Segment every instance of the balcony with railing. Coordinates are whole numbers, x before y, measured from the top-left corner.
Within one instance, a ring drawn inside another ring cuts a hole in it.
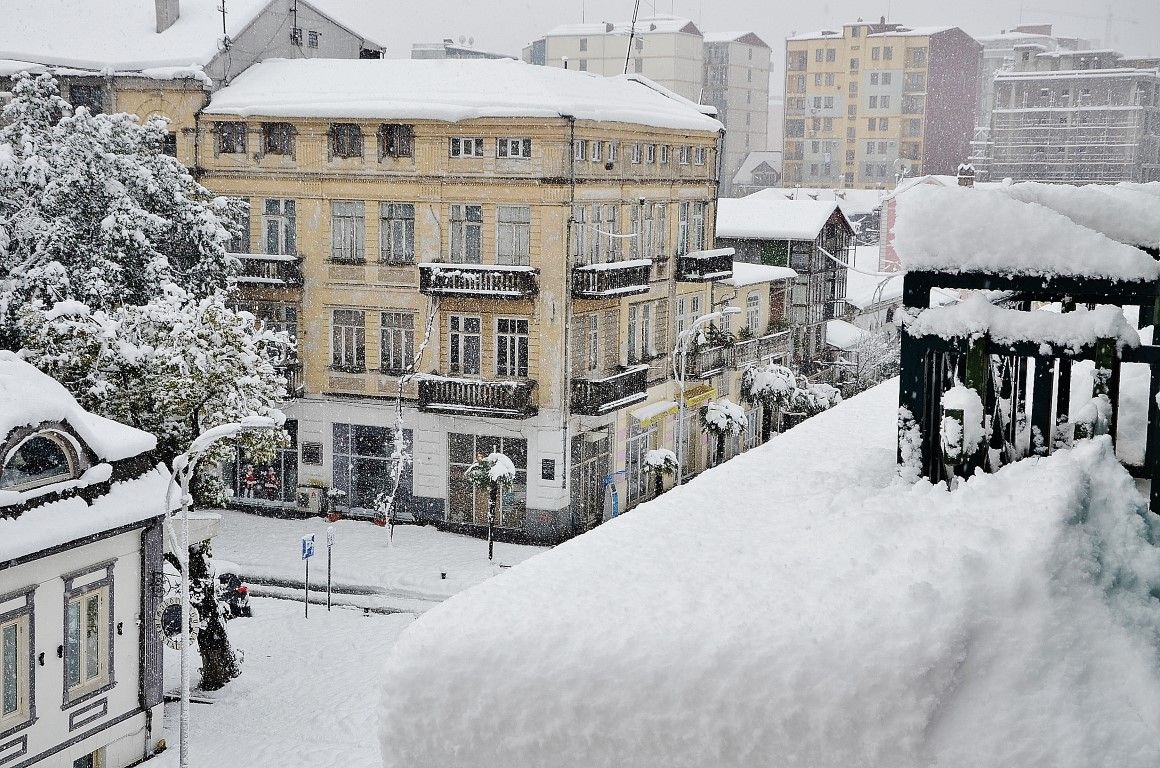
[[[703,346],[686,354],[685,363],[685,378],[705,379],[723,372],[729,363],[728,349],[724,345]]]
[[[537,277],[538,270],[528,266],[517,266],[428,262],[419,264],[420,274],[420,293],[443,296],[469,296],[498,299],[524,299],[534,296],[538,291]]]
[[[274,367],[278,375],[284,378],[285,382],[285,388],[289,398],[303,397],[304,388],[302,377],[301,363],[296,359],[288,359],[275,363]]]
[[[771,358],[787,358],[791,352],[792,336],[791,331],[783,331],[758,337],[735,342],[729,350],[729,364],[732,369],[741,369],[747,366],[758,364]]]
[[[575,298],[587,298],[591,299],[639,294],[649,291],[649,279],[652,262],[648,259],[633,260],[577,266],[572,269],[572,293]]]
[[[465,377],[422,375],[418,383],[418,397],[420,410],[428,412],[477,415],[521,419],[535,415],[539,411],[535,396],[536,381],[523,379],[505,380],[483,380]]]
[[[712,250],[696,251],[678,256],[676,277],[678,281],[687,282],[705,282],[726,279],[732,276],[733,264],[733,258],[736,251],[732,248],[721,248]]]
[[[294,287],[301,286],[303,282],[300,257],[295,255],[260,254],[248,253],[232,253],[230,255],[240,260],[240,267],[236,282],[243,285],[282,287]]]
[[[603,415],[643,401],[647,398],[648,378],[649,365],[637,365],[611,375],[598,378],[574,378],[571,382],[571,408],[574,413],[580,415]]]

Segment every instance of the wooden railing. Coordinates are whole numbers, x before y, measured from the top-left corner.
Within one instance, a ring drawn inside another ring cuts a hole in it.
[[[791,350],[792,334],[788,331],[782,331],[760,337],[736,342],[729,350],[729,365],[735,369],[740,369],[746,366],[756,364],[772,357],[788,357]]]
[[[420,293],[436,295],[462,295],[501,299],[521,299],[533,296],[538,292],[537,278],[538,270],[525,266],[437,263],[423,263],[419,265],[420,271]]]
[[[525,418],[536,414],[538,410],[534,395],[536,382],[532,380],[484,380],[446,376],[423,376],[419,379],[418,394],[420,410],[431,412],[484,415],[505,418]]]
[[[237,279],[238,283],[246,285],[293,286],[300,286],[303,282],[300,257],[293,255],[283,255],[240,253],[231,254],[241,262]]]
[[[577,298],[597,298],[632,295],[647,292],[649,288],[649,279],[651,267],[651,259],[636,260],[574,267],[572,271],[572,295]]]
[[[574,378],[571,382],[571,406],[573,413],[581,415],[601,415],[644,401],[647,397],[648,365],[637,365],[609,376],[597,379],[585,378]]]
[[[728,278],[732,276],[734,249],[730,248],[722,248],[708,251],[698,251],[679,256],[677,260],[677,280],[687,282],[704,282]]]

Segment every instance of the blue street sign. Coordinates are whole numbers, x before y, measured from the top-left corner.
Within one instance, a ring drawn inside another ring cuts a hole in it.
[[[301,542],[302,549],[301,560],[307,560],[314,556],[315,546],[315,534],[310,534],[302,537]]]

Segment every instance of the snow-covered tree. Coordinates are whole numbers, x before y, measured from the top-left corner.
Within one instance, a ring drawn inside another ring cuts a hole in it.
[[[763,404],[762,440],[767,441],[772,433],[773,415],[775,411],[789,412],[803,414],[807,417],[815,415],[837,404],[842,399],[839,391],[831,385],[818,382],[812,383],[803,375],[797,374],[787,367],[777,364],[752,366],[743,372],[742,383],[742,399],[746,402]]]
[[[60,98],[56,82],[50,75],[15,77],[12,101],[4,108],[0,131],[0,348],[18,349],[23,341],[15,334],[17,313],[36,299],[47,305],[64,300],[77,300],[94,309],[110,311],[124,304],[144,304],[160,293],[163,285],[174,283],[199,298],[230,288],[239,264],[226,253],[226,243],[238,230],[243,202],[214,195],[195,181],[183,165],[162,152],[167,122],[159,118],[140,123],[130,114],[90,114],[86,108],[73,109]]]
[[[211,541],[204,541],[190,546],[190,571],[191,603],[196,606],[201,620],[197,635],[197,644],[202,663],[200,689],[207,691],[218,690],[240,674],[238,659],[232,649],[215,592],[215,578],[210,562],[212,555]]]
[[[675,475],[680,468],[674,451],[664,448],[648,450],[645,455],[643,467],[644,473],[652,477],[654,484],[654,495],[659,496],[664,490],[664,477]]]
[[[716,463],[723,461],[725,457],[725,438],[738,436],[746,429],[748,422],[747,416],[741,407],[727,398],[720,399],[709,402],[702,413],[702,429],[716,439]]]
[[[488,560],[493,560],[493,531],[500,490],[511,488],[516,476],[516,469],[511,459],[502,453],[494,452],[485,457],[480,456],[466,470],[465,475],[471,484],[488,492]]]
[[[854,393],[860,392],[898,374],[900,362],[900,341],[896,334],[881,329],[865,335],[852,349],[849,364],[845,369]]]
[[[37,300],[23,309],[18,318],[19,331],[24,340],[24,354],[31,363],[61,381],[86,409],[148,431],[158,438],[158,457],[168,463],[185,449],[203,430],[252,415],[273,416],[287,392],[273,364],[289,353],[292,345],[285,333],[268,330],[249,313],[230,309],[221,296],[194,298],[176,285],[167,285],[159,296],[141,306],[127,305],[110,310],[94,310],[78,301],[59,302],[46,310]],[[281,436],[271,431],[244,432],[237,440],[258,457],[270,457]],[[227,459],[232,449],[224,443],[209,456],[212,462]],[[203,485],[198,496],[213,496]]]

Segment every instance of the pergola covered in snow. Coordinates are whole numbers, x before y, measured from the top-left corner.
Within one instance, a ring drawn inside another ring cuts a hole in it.
[[[1154,241],[1134,241],[1133,232],[1160,231],[1160,207],[1125,189],[1061,188],[988,191],[959,188],[930,189],[908,197],[899,211],[896,241],[906,269],[903,292],[899,460],[932,480],[971,475],[976,468],[992,469],[1028,455],[1045,455],[1079,437],[1108,433],[1112,439],[1144,440],[1143,455],[1118,454],[1136,477],[1160,477],[1160,347],[1143,342],[1120,308],[1139,308],[1139,327],[1153,326],[1160,296],[1160,266],[1153,257]],[[1146,418],[1121,424],[1121,374],[1127,363],[1145,364],[1149,369]],[[1095,363],[1090,396],[1073,398],[1072,367],[1081,360]],[[962,303],[947,307],[930,307],[931,290],[939,287],[978,292]],[[1153,484],[1151,507],[1160,510],[1160,484]],[[1153,218],[1126,224],[1118,218],[1133,213]],[[1059,311],[1030,311],[1037,302]],[[1006,308],[991,303],[1001,297]],[[1125,206],[1124,195],[1136,195]]]

